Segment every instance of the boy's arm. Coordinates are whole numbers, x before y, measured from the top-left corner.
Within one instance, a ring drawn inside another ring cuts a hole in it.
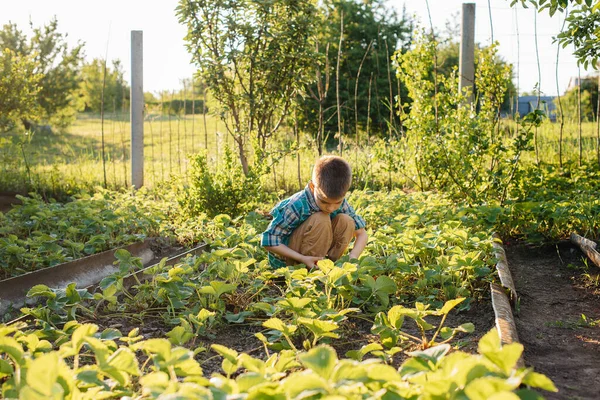
[[[356,239],[354,246],[349,255],[351,259],[357,259],[363,251],[367,243],[368,239],[368,235],[364,227],[355,231],[354,235]]]
[[[324,257],[305,256],[288,247],[288,246],[284,244],[280,244],[276,246],[264,246],[266,250],[286,258],[290,258],[306,265],[310,269],[314,267],[318,261],[323,259]]]

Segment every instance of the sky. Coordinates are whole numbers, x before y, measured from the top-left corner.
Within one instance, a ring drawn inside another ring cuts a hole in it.
[[[130,81],[130,35],[132,30],[142,30],[144,39],[144,91],[155,92],[181,88],[181,80],[192,76],[195,70],[183,39],[187,30],[178,22],[174,11],[179,1],[175,0],[105,0],[101,2],[86,0],[0,0],[0,25],[12,22],[29,35],[29,20],[36,26],[41,26],[57,16],[59,31],[68,33],[68,43],[84,42],[86,59],[90,60],[94,58],[121,59],[124,68],[126,80]],[[535,48],[534,9],[510,8],[510,0],[471,0],[476,6],[475,41],[484,44],[491,44],[491,36],[500,43],[499,53],[508,62],[514,65],[515,84],[519,84],[520,92],[532,91],[537,82],[541,82],[542,95],[557,95],[556,62],[557,44],[553,43],[552,37],[560,31],[563,15],[557,13],[552,19],[546,13],[538,14],[537,25],[539,56],[541,74],[538,76],[538,65]],[[447,22],[455,16],[459,21],[463,0],[429,0],[432,23],[436,29],[443,30]],[[570,48],[561,49],[558,65],[558,82],[560,93],[564,92],[571,77],[576,77],[578,73],[577,63]],[[424,27],[429,28],[429,17],[426,0],[389,0],[388,4],[400,12],[404,6],[408,14],[416,17]],[[585,76],[593,71],[582,70],[580,75]],[[491,24],[488,4],[491,6]]]

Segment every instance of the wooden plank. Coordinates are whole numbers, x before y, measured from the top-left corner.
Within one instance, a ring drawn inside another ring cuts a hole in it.
[[[590,240],[575,233],[571,233],[570,238],[571,242],[577,245],[588,258],[598,267],[600,267],[600,254],[596,250],[597,244]]]
[[[495,234],[493,236],[494,240],[493,245],[494,253],[498,261],[496,267],[500,279],[501,285],[509,290],[510,300],[514,307],[517,302],[518,298],[516,288],[509,268],[505,250],[504,249],[499,235]]]
[[[492,306],[494,311],[496,327],[503,345],[514,343],[520,343],[518,336],[510,302],[503,288],[496,284],[492,283],[491,286]],[[518,368],[524,367],[524,363],[522,355],[517,363]]]

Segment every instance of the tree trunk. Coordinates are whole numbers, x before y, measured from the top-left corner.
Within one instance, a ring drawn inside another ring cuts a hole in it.
[[[244,174],[247,176],[249,172],[248,160],[247,159],[245,152],[242,138],[238,137],[235,137],[235,140],[238,145],[239,156],[240,160],[243,170]]]

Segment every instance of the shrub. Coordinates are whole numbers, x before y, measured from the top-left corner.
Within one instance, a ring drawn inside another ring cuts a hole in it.
[[[233,217],[250,210],[263,198],[260,180],[260,171],[252,168],[246,176],[230,148],[226,146],[222,163],[215,167],[214,173],[210,169],[206,153],[201,153],[193,157],[188,175],[189,184],[183,187],[178,199],[179,203],[185,212],[192,216],[196,216],[205,213],[212,217],[221,214],[227,214]]]

